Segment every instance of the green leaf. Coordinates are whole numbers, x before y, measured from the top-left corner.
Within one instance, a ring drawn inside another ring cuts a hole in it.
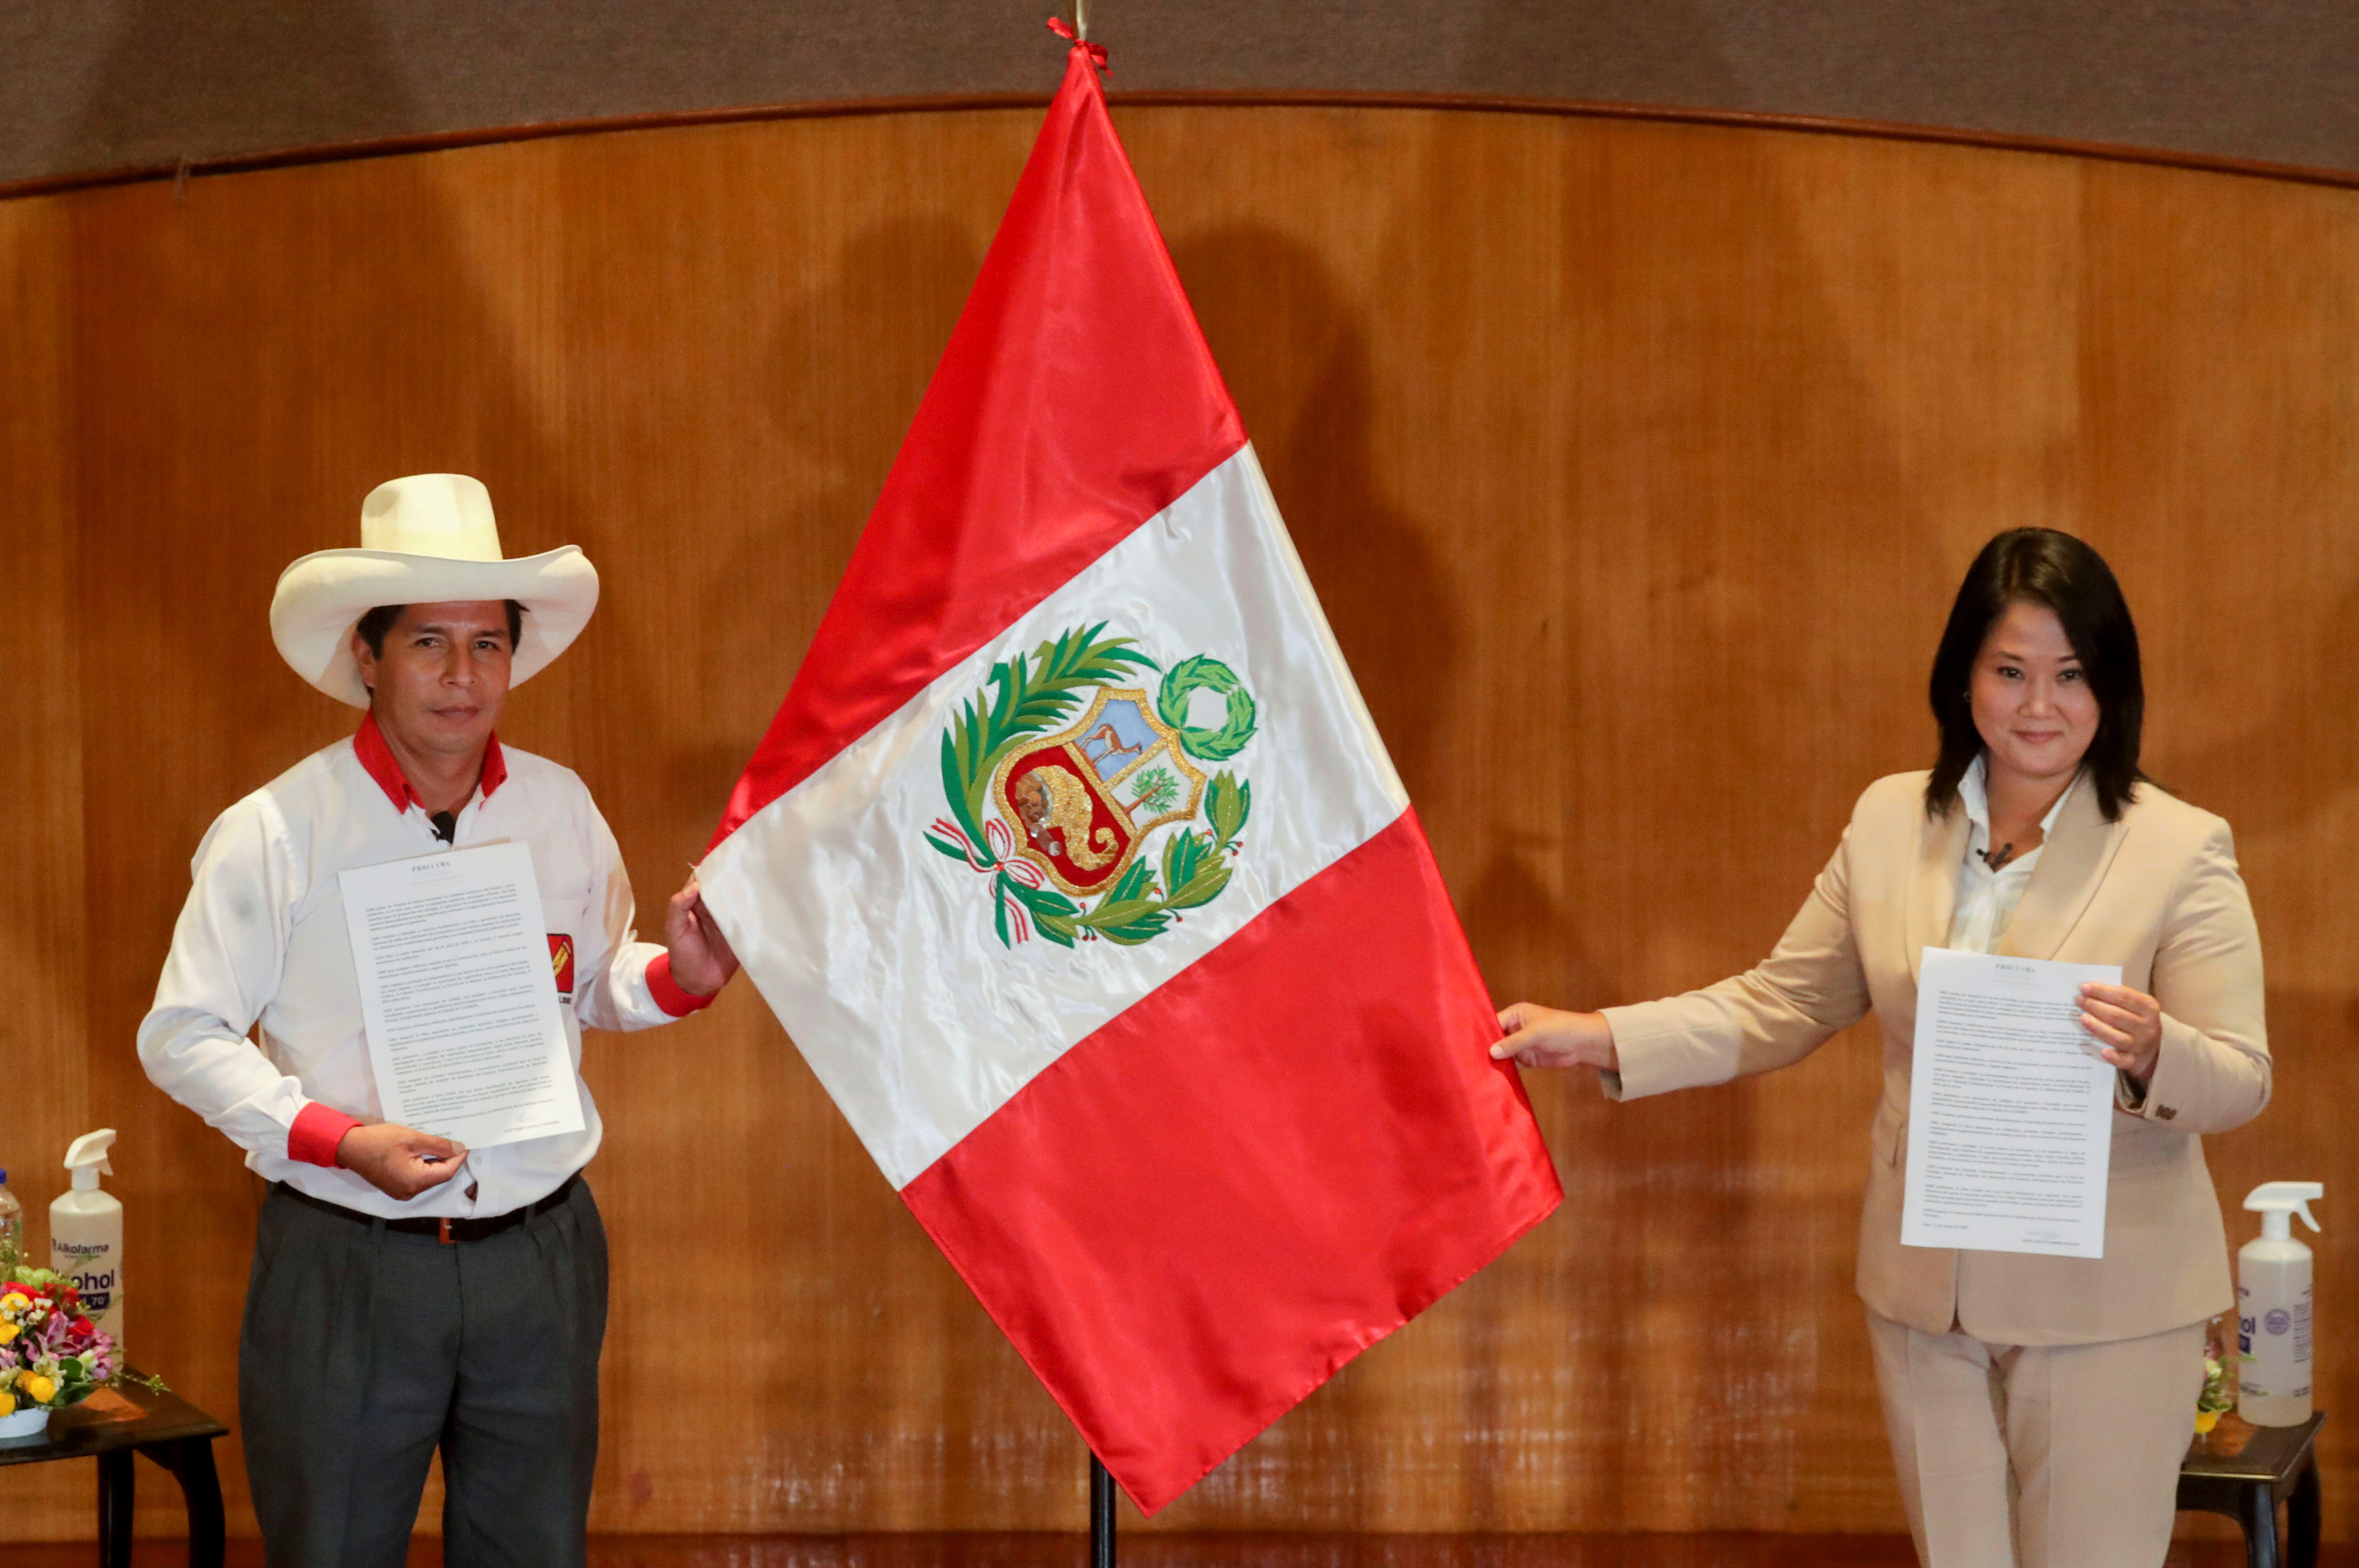
[[[1002,873],[1001,882],[1027,910],[1037,915],[1044,914],[1068,916],[1078,914],[1082,906],[1053,889],[1031,887]]]
[[[1146,861],[1142,859],[1134,861],[1114,886],[1105,894],[1105,903],[1111,903],[1148,897],[1152,894],[1153,875]]]
[[[1110,898],[1093,908],[1081,918],[1080,924],[1094,928],[1128,924],[1156,907],[1148,901],[1141,898],[1116,900]]]
[[[928,831],[923,837],[926,842],[944,855],[964,864],[970,864],[967,854],[953,843]]]
[[[1230,868],[1225,863],[1206,863],[1188,882],[1183,884],[1166,900],[1165,906],[1171,909],[1193,908],[1208,903],[1223,890],[1232,874]]]
[[[995,915],[1003,944],[1010,946],[1006,925],[1006,898],[1015,898],[1031,915],[1045,937],[1062,946],[1072,946],[1072,924],[1070,917],[1079,913],[1080,906],[1053,890],[1032,888],[1002,872],[994,884]]]
[[[967,791],[960,786],[955,776],[957,762],[954,745],[950,736],[946,734],[943,742],[942,766],[947,801],[958,824],[967,834],[984,861],[986,869],[997,863],[986,837],[979,826],[974,801]]]
[[[1190,880],[1202,858],[1205,845],[1195,834],[1183,828],[1167,840],[1162,861],[1162,879],[1164,887],[1177,889]]]
[[[1169,916],[1164,908],[1147,898],[1107,899],[1082,915],[1078,923],[1123,946],[1136,946],[1159,935],[1168,927]]]
[[[1206,811],[1215,836],[1215,846],[1223,849],[1234,840],[1242,829],[1250,811],[1250,785],[1240,784],[1231,773],[1224,771],[1215,775],[1207,792]]]
[[[1168,917],[1158,910],[1136,922],[1100,928],[1099,935],[1121,946],[1139,946],[1164,933]]]

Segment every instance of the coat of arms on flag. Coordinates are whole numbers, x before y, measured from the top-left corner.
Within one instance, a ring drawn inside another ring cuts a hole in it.
[[[965,702],[942,737],[942,773],[950,816],[936,819],[925,836],[936,850],[992,880],[995,928],[1003,946],[1027,939],[1029,924],[1061,946],[1098,938],[1133,946],[1161,935],[1183,912],[1208,903],[1225,888],[1251,807],[1251,784],[1225,768],[1207,778],[1200,767],[1236,757],[1257,728],[1252,698],[1231,667],[1203,654],[1188,657],[1165,674],[1126,637],[1105,636],[1103,623],[1069,631],[990,669],[991,692]],[[1198,692],[1210,692],[1223,707],[1220,724],[1190,724],[1189,706]],[[1162,836],[1158,859],[1145,855],[1158,829],[1201,817],[1210,824],[1200,833],[1190,826]],[[1058,733],[1046,732],[1067,719],[1094,685],[1080,720]],[[1159,676],[1156,690],[1124,683]]]
[[[1080,48],[843,580],[699,869],[705,897],[760,991],[894,1188],[1136,1503],[1158,1510],[1359,1354],[1459,1284],[1553,1209],[1561,1195],[1512,1066],[1488,1059],[1497,1022],[1416,816],[1333,639],[1106,114],[1087,45]]]

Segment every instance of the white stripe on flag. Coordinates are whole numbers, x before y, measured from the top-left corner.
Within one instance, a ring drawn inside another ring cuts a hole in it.
[[[1006,630],[719,844],[698,871],[708,900],[757,986],[895,1189],[903,1188],[1062,1054],[1399,816],[1408,804],[1294,553],[1249,445]],[[993,881],[928,847],[924,830],[946,812],[939,749],[956,708],[985,687],[990,667],[1071,629],[1100,622],[1164,666],[1202,653],[1231,665],[1257,704],[1259,730],[1227,768],[1252,784],[1252,808],[1227,889],[1137,947],[1098,939],[1067,950],[1038,936],[1010,950],[994,932]]]

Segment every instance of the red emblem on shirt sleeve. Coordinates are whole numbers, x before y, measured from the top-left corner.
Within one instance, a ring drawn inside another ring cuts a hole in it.
[[[555,987],[562,1000],[571,1000],[574,987],[574,950],[571,937],[565,934],[549,934],[549,941]]]

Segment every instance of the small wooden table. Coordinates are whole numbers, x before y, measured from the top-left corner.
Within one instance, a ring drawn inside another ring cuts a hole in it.
[[[2326,1414],[2316,1411],[2304,1425],[2281,1427],[2255,1427],[2232,1413],[2224,1415],[2212,1433],[2195,1437],[2182,1464],[2178,1490],[2179,1509],[2221,1513],[2237,1519],[2245,1537],[2248,1568],[2314,1568],[2320,1552],[2321,1499],[2312,1444]],[[2276,1512],[2280,1501],[2287,1505],[2288,1527],[2281,1552]]]
[[[98,1464],[99,1558],[103,1568],[128,1568],[131,1559],[135,1489],[134,1455],[142,1453],[175,1476],[182,1490],[189,1523],[189,1561],[192,1568],[222,1568],[225,1546],[223,1506],[212,1449],[212,1440],[228,1433],[225,1424],[174,1395],[129,1385],[102,1390],[79,1405],[53,1415],[44,1433],[0,1442],[0,1466],[93,1456]]]

